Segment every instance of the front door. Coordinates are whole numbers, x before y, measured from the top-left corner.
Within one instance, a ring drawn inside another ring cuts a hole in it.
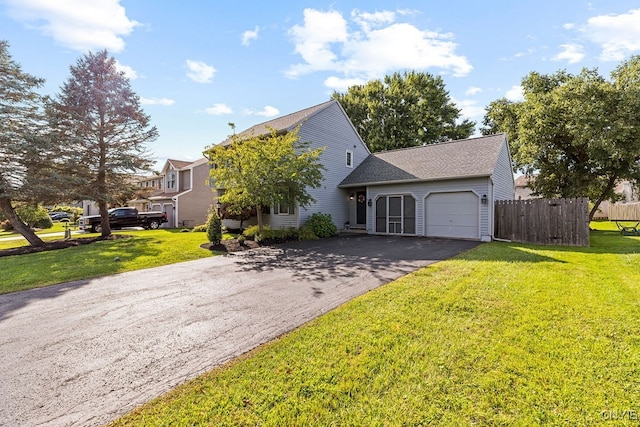
[[[356,194],[356,225],[366,225],[366,212],[367,208],[366,201],[366,191],[358,191]]]

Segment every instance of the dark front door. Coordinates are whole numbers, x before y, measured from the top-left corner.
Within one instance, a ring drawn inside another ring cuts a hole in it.
[[[356,223],[359,225],[366,225],[366,210],[367,206],[366,201],[366,191],[358,191],[356,194]]]

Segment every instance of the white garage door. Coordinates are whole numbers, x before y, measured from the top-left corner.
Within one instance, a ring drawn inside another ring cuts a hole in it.
[[[429,195],[426,199],[426,235],[436,237],[460,238],[469,239],[480,239],[479,226],[479,199],[477,195],[472,192],[453,192],[451,193],[434,193]]]

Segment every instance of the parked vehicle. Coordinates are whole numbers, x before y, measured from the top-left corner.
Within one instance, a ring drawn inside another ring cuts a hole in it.
[[[150,212],[138,212],[137,208],[127,207],[122,207],[109,210],[109,224],[112,229],[117,229],[127,227],[142,227],[146,229],[155,229],[159,228],[161,224],[168,222],[166,213],[158,211]],[[91,216],[84,216],[79,218],[78,223],[80,230],[89,230],[92,232],[102,232],[100,215],[93,215]]]
[[[52,221],[53,221],[59,220],[57,221],[64,220],[64,219],[68,220],[72,217],[66,212],[49,212],[49,216]]]

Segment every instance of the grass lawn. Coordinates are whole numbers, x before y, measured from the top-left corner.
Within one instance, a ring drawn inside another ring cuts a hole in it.
[[[207,242],[206,232],[183,232],[171,229],[133,231],[132,230],[119,231],[118,233],[134,236],[134,238],[102,241],[86,245],[34,254],[0,257],[0,294],[76,280],[192,260],[216,255],[210,251],[200,248],[200,244]],[[27,244],[25,239],[0,242],[0,250]],[[44,238],[44,240],[60,239],[60,236]],[[85,234],[81,236],[94,237],[99,234]],[[120,261],[113,261],[118,256]]]
[[[284,336],[177,389],[112,424],[117,426],[224,425],[304,426],[499,425],[519,426],[546,425],[570,426],[629,425],[640,413],[640,237],[621,236],[610,223],[594,223],[590,248],[551,247],[496,242],[482,245],[456,258],[427,267],[358,298]]]

